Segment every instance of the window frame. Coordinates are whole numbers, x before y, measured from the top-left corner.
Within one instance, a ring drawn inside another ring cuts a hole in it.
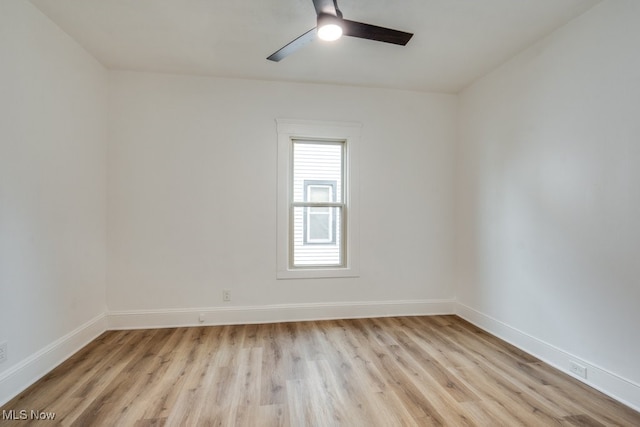
[[[278,139],[277,208],[277,249],[276,253],[277,263],[277,279],[325,278],[359,277],[359,265],[358,158],[357,150],[361,131],[361,124],[352,122],[330,122],[303,120],[276,119]],[[293,236],[291,225],[293,197],[291,186],[293,167],[293,140],[334,141],[343,143],[344,180],[343,184],[344,206],[342,213],[344,246],[343,251],[345,261],[343,266],[315,266],[293,267],[291,260]]]

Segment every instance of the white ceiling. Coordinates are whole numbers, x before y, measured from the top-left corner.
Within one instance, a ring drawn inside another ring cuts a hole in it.
[[[267,61],[266,57],[293,39],[315,26],[315,11],[311,0],[30,0],[45,14],[82,45],[103,64],[110,69],[168,72],[226,77],[342,84],[441,92],[457,92],[510,57],[599,2],[594,0],[342,0],[338,2],[345,18],[415,33],[413,39],[404,47],[346,37],[332,43],[316,41],[278,63]]]

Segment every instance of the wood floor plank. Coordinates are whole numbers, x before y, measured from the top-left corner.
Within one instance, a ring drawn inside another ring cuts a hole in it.
[[[552,419],[557,420],[568,415],[574,415],[565,408],[557,404],[556,399],[549,399],[548,394],[540,393],[544,386],[539,384],[524,373],[523,368],[527,363],[516,360],[506,351],[495,349],[492,345],[482,346],[485,351],[481,352],[473,347],[474,342],[467,335],[459,333],[459,329],[453,328],[450,339],[459,343],[470,349],[478,362],[478,368],[489,378],[501,378],[501,382],[495,383],[505,390],[511,390],[518,395],[520,400],[535,412],[539,412]],[[521,393],[520,390],[527,390],[527,393]]]
[[[55,425],[67,426],[309,426],[579,426],[640,426],[640,414],[461,319],[455,316],[434,316],[344,320],[106,332],[0,409],[1,415],[23,410],[51,411],[56,413]],[[40,425],[37,421],[6,419],[0,420],[2,426]]]
[[[447,369],[434,359],[428,351],[424,351],[420,345],[418,340],[412,338],[400,328],[388,328],[393,331],[393,335],[403,350],[406,352],[423,367],[427,374],[435,380],[445,392],[449,394],[459,402],[478,400],[478,398],[472,391],[450,373]]]
[[[259,341],[263,343],[262,371],[260,398],[260,404],[264,406],[269,405],[283,405],[287,402],[286,389],[286,373],[285,362],[283,356],[284,350],[277,340],[277,325],[273,324],[268,324],[261,327],[258,332]]]
[[[351,411],[355,417],[368,425],[376,425],[376,423],[383,423],[380,425],[397,425],[401,413],[397,411],[400,402],[395,394],[389,388],[383,377],[380,373],[367,358],[360,355],[350,346],[346,345],[344,334],[346,330],[334,321],[317,323],[317,328],[323,335],[325,344],[323,353],[331,365],[336,378],[337,386],[341,388],[348,401]],[[396,410],[387,410],[391,405]],[[389,401],[396,402],[389,406]]]

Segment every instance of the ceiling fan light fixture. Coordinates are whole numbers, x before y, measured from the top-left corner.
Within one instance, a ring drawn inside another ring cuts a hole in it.
[[[317,39],[332,41],[339,39],[342,35],[403,46],[407,44],[414,34],[351,20],[343,19],[343,15],[337,5],[337,0],[312,0],[317,15],[317,25],[284,46],[269,56],[267,60],[278,62],[307,44]]]
[[[328,14],[319,14],[317,21],[317,32],[318,36],[321,40],[328,41],[334,41],[338,39],[342,36],[343,30],[341,25],[341,21],[338,17]]]

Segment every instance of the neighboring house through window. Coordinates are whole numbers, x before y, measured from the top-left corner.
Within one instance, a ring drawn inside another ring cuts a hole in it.
[[[336,244],[336,219],[335,208],[326,206],[305,207],[303,231],[305,244]],[[304,197],[305,201],[315,203],[332,202],[336,202],[336,181],[304,180]]]

